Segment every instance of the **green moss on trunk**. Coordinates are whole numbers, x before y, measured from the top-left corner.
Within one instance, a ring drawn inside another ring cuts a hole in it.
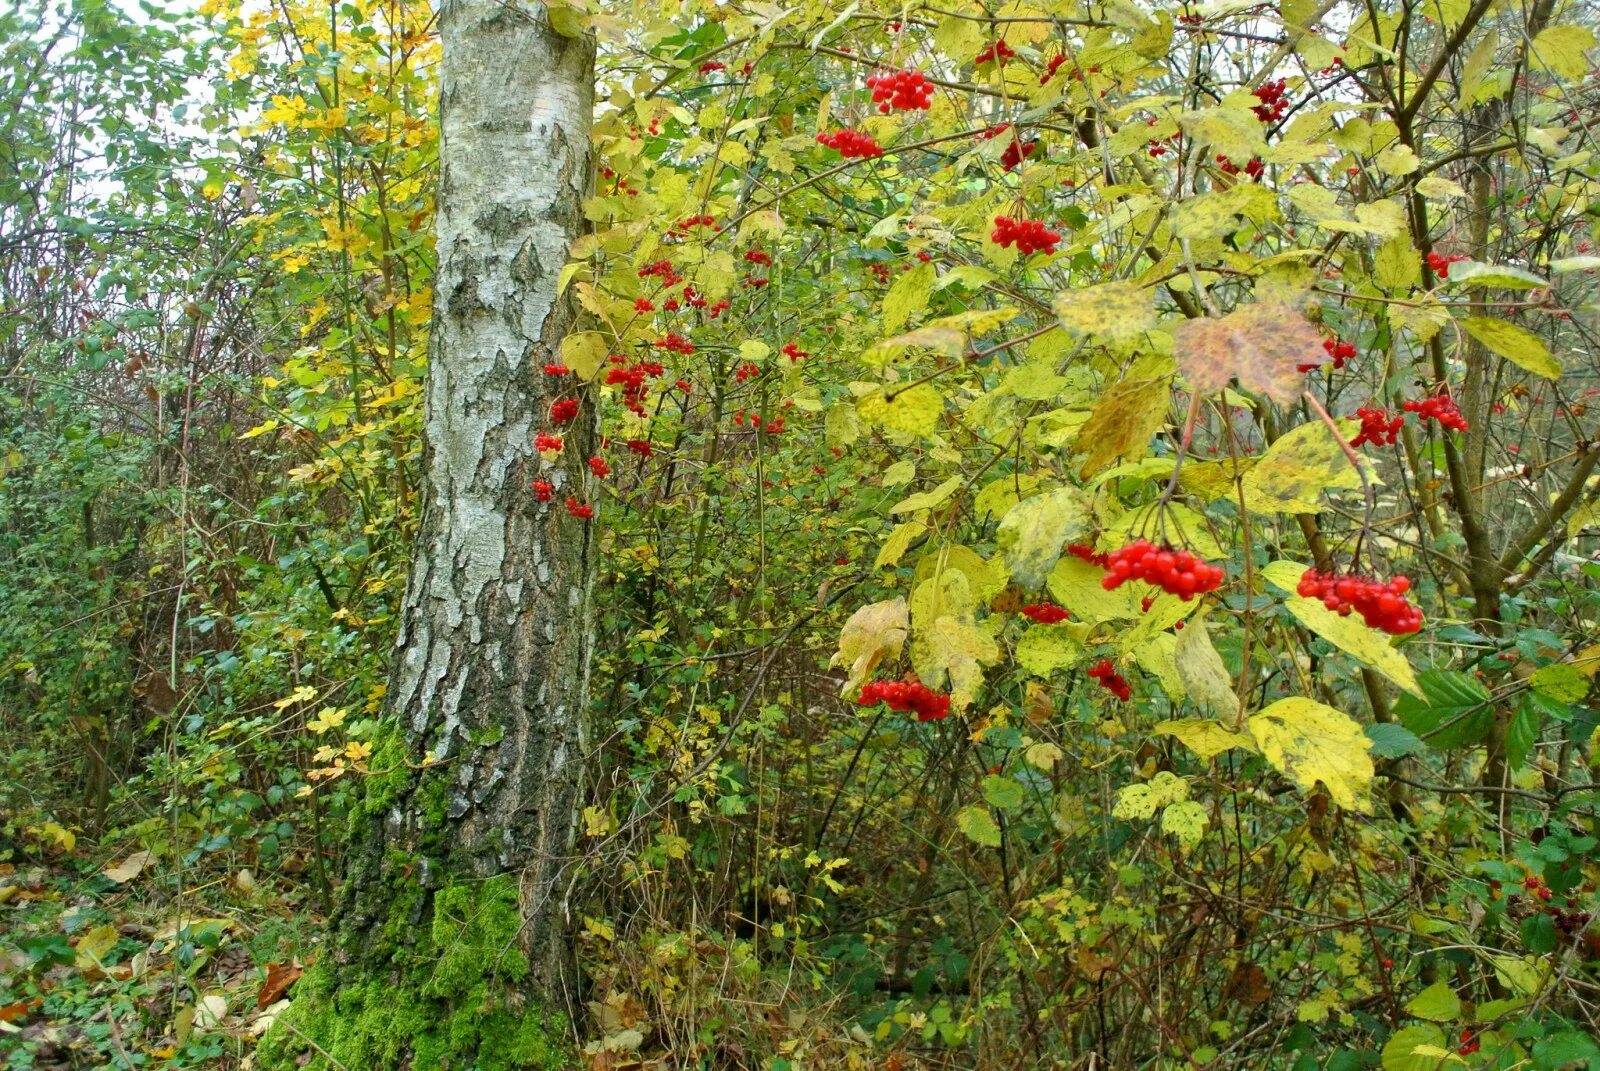
[[[367,1071],[408,1068],[448,1071],[507,1071],[566,1068],[572,1063],[562,1018],[525,1000],[522,985],[530,969],[518,941],[523,922],[514,878],[502,874],[486,881],[451,884],[431,894],[428,925],[415,930],[410,945],[397,945],[343,965],[322,961],[309,968],[296,986],[291,1007],[281,1015],[260,1043],[257,1065],[267,1071],[332,1071],[336,1068]],[[404,891],[412,896],[425,894],[415,888]]]

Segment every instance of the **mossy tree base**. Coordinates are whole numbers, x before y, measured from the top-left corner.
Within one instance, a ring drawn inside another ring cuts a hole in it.
[[[455,884],[437,891],[431,898],[431,924],[418,929],[413,943],[387,957],[366,957],[340,966],[326,958],[310,967],[296,985],[291,1006],[274,1023],[259,1045],[257,1065],[265,1071],[383,1071],[412,1068],[433,1071],[508,1071],[567,1068],[574,1063],[564,1018],[527,999],[522,986],[530,970],[518,940],[522,922],[514,879],[503,875],[480,882]]]

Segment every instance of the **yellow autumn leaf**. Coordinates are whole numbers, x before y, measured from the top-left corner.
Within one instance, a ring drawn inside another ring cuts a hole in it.
[[[314,735],[321,735],[342,725],[348,713],[344,708],[325,707],[307,724],[306,728]]]
[[[898,433],[899,438],[926,437],[933,435],[944,412],[945,402],[943,395],[929,384],[920,384],[908,388],[874,392],[857,401],[857,414],[863,422],[880,426],[889,432]]]
[[[1371,807],[1364,794],[1375,773],[1369,752],[1372,743],[1355,720],[1339,711],[1305,697],[1290,697],[1274,703],[1249,719],[1249,729],[1262,754],[1278,770],[1309,794],[1321,784],[1335,803],[1345,808],[1365,812]]]
[[[1077,333],[1112,341],[1137,338],[1156,322],[1152,291],[1128,281],[1115,281],[1100,285],[1059,292],[1055,298],[1054,309],[1064,327]]]
[[[580,332],[566,337],[562,340],[560,350],[563,364],[572,370],[573,374],[585,381],[592,380],[606,360],[608,347],[604,336],[597,332]]]
[[[1165,720],[1154,727],[1155,734],[1173,736],[1203,759],[1208,761],[1223,752],[1236,747],[1251,751],[1256,750],[1253,741],[1247,734],[1230,730],[1220,722],[1203,719]]]
[[[1232,717],[1238,713],[1238,701],[1232,680],[1211,640],[1203,616],[1186,621],[1185,629],[1176,634],[1175,660],[1177,674],[1183,682],[1188,695],[1199,706],[1219,716]]]
[[[1106,391],[1079,432],[1077,438],[1087,454],[1079,475],[1085,479],[1121,458],[1136,460],[1143,457],[1153,436],[1166,423],[1171,393],[1169,387],[1160,381],[1145,380],[1119,382]]]
[[[1328,490],[1360,487],[1360,475],[1329,428],[1320,421],[1310,421],[1282,435],[1242,479],[1245,506],[1254,513],[1317,513],[1323,509],[1322,494]],[[1346,440],[1355,434],[1356,422],[1341,419],[1336,422]]]
[[[909,611],[904,597],[864,605],[852,615],[841,631],[838,651],[829,665],[848,665],[848,675],[840,695],[848,696],[862,684],[882,661],[898,657],[904,645],[909,629]]]
[[[1024,588],[1033,589],[1043,585],[1056,563],[1065,544],[1081,537],[1091,522],[1088,505],[1080,492],[1069,486],[1024,499],[1007,512],[997,528],[996,541],[1013,578]]]

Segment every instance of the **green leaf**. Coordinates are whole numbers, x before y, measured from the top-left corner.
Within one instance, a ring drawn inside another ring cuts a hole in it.
[[[1371,743],[1354,720],[1342,712],[1305,697],[1290,697],[1276,702],[1249,720],[1249,729],[1266,759],[1307,793],[1314,791],[1319,784],[1325,787],[1330,797],[1341,807],[1365,812],[1371,808],[1363,795],[1375,772],[1369,752]]]
[[[1534,703],[1524,701],[1518,705],[1507,728],[1506,741],[1506,760],[1512,770],[1520,769],[1535,747],[1540,726],[1540,713]]]
[[[999,776],[987,776],[982,783],[982,792],[985,799],[995,810],[1006,811],[1014,810],[1021,807],[1024,801],[1024,792],[1022,787],[1014,778]]]
[[[1533,1066],[1540,1071],[1558,1071],[1580,1061],[1593,1061],[1600,1053],[1600,1046],[1586,1033],[1568,1030],[1550,1036],[1534,1043],[1532,1047]]]
[[[1455,671],[1427,670],[1418,675],[1422,696],[1400,696],[1393,710],[1404,725],[1430,746],[1443,749],[1470,747],[1483,742],[1494,720],[1489,693],[1473,678]]]
[[[976,844],[997,849],[1001,844],[1001,835],[997,824],[987,808],[977,805],[971,805],[961,809],[956,816],[957,825],[961,832]]]
[[[1543,955],[1552,952],[1556,945],[1556,931],[1553,920],[1547,914],[1539,913],[1524,919],[1520,927],[1520,934],[1524,947],[1531,952]]]
[[[1381,243],[1374,257],[1374,279],[1379,285],[1392,292],[1406,290],[1421,282],[1421,260],[1417,251],[1406,236],[1397,236]]]
[[[919,520],[900,524],[893,531],[880,549],[874,563],[874,570],[895,566],[919,533],[927,530],[927,522]]]
[[[1390,723],[1377,723],[1365,727],[1365,734],[1373,741],[1372,753],[1376,758],[1387,759],[1404,757],[1425,750],[1426,745],[1413,733],[1401,725]]]
[[[563,337],[560,348],[562,363],[581,379],[587,381],[592,379],[605,362],[608,351],[608,346],[604,335],[597,332],[581,332]]]
[[[1091,519],[1087,505],[1079,491],[1070,487],[1064,487],[1022,500],[1005,515],[996,531],[996,542],[1015,581],[1025,589],[1036,589],[1043,586],[1059,558],[1064,545],[1081,537],[1088,529]]]
[[[1450,265],[1447,286],[1484,286],[1497,288],[1526,290],[1549,286],[1549,282],[1534,273],[1512,266],[1494,265],[1473,261]]]
[[[1507,321],[1485,317],[1468,317],[1461,322],[1468,334],[1493,352],[1527,371],[1551,380],[1559,379],[1562,370],[1541,339],[1530,331]]]
[[[1383,1071],[1438,1071],[1442,1064],[1441,1060],[1433,1051],[1443,1051],[1445,1036],[1438,1027],[1430,1025],[1412,1025],[1396,1031],[1382,1049],[1381,1064]]]
[[[1416,1017],[1436,1022],[1449,1022],[1455,1020],[1461,1013],[1461,1001],[1449,984],[1441,981],[1427,987],[1409,1001],[1405,1006],[1408,1013]]]

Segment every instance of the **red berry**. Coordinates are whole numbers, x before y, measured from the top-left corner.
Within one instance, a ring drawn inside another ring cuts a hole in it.
[[[1112,553],[1107,559],[1105,567],[1111,570],[1101,583],[1106,590],[1113,590],[1129,579],[1140,579],[1190,602],[1195,595],[1217,589],[1225,578],[1222,568],[1199,560],[1190,551],[1158,548],[1145,539],[1139,539]],[[1148,598],[1143,609],[1149,610]]]
[[[883,155],[883,150],[870,135],[857,131],[844,129],[829,133],[816,135],[817,142],[840,153],[843,158],[875,158]]]
[[[896,681],[874,681],[862,687],[858,700],[860,706],[869,706],[884,703],[897,712],[915,713],[919,722],[942,720],[949,716],[950,696],[934,692],[918,682]]]
[[[896,71],[886,72],[867,77],[864,82],[872,91],[872,99],[881,114],[888,114],[892,111],[927,110],[930,106],[933,86],[920,71],[904,69]]]
[[[1004,248],[1009,248],[1014,244],[1020,254],[1029,255],[1041,251],[1048,254],[1054,254],[1061,237],[1060,233],[1049,229],[1041,221],[998,215],[994,218],[994,227],[990,236],[992,241]]]
[[[1067,619],[1070,615],[1065,608],[1049,603],[1035,603],[1023,607],[1021,613],[1035,622],[1048,625],[1057,623]]]
[[[1408,578],[1400,575],[1387,582],[1356,576],[1340,576],[1333,573],[1323,574],[1311,568],[1306,570],[1297,586],[1297,593],[1302,597],[1319,599],[1327,609],[1347,617],[1352,611],[1359,612],[1367,625],[1393,635],[1403,635],[1420,631],[1423,618],[1422,611],[1408,603],[1404,597],[1410,586]]]

